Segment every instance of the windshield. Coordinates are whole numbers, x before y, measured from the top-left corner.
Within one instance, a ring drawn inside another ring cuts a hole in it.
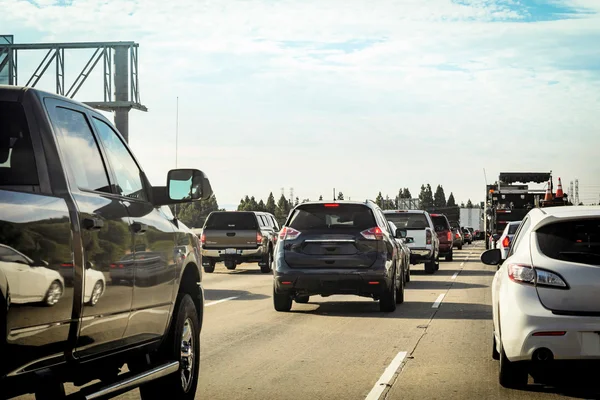
[[[398,228],[403,229],[423,229],[429,226],[426,216],[422,213],[386,213],[385,216],[387,220],[393,222]]]

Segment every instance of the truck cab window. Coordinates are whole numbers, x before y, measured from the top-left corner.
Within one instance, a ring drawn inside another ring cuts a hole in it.
[[[147,200],[141,175],[141,171],[135,161],[122,141],[113,129],[107,123],[95,118],[93,120],[100,136],[100,140],[105,148],[109,162],[115,174],[120,195],[131,198],[143,200]]]
[[[33,149],[25,114],[21,105],[16,103],[8,102],[0,102],[0,186],[18,186],[23,185],[30,186],[39,184]]]
[[[111,192],[105,166],[100,153],[98,146],[86,118],[84,114],[73,110],[60,107],[57,107],[53,123],[57,132],[58,141],[65,160],[67,160],[76,184],[80,189],[103,192]]]

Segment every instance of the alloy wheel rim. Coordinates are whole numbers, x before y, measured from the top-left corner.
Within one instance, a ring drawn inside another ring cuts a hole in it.
[[[103,286],[99,283],[96,283],[96,285],[94,287],[92,295],[92,303],[95,304],[98,302],[100,295],[102,287]]]
[[[191,319],[187,318],[184,323],[182,332],[180,353],[181,373],[181,378],[182,388],[186,393],[191,386],[193,377],[194,361],[194,340],[193,327]]]
[[[61,291],[62,293],[61,286],[57,283],[55,282],[50,286],[48,295],[47,302],[50,305],[55,305],[59,300],[61,296]]]

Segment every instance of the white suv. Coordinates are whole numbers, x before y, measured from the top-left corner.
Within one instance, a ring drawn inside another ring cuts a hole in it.
[[[493,324],[493,357],[500,360],[499,379],[502,387],[525,387],[533,363],[549,366],[556,360],[600,360],[600,207],[581,207],[567,206],[534,209],[528,213],[517,231],[506,260],[502,260],[501,249],[494,249],[484,252],[481,257],[482,262],[489,265],[497,265],[503,261],[494,278],[492,288]]]

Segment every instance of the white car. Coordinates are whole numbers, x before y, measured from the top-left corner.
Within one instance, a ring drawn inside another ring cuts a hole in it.
[[[104,294],[106,286],[106,280],[103,273],[99,271],[92,268],[91,264],[88,264],[85,270],[85,278],[84,303],[87,303],[88,305],[95,306],[98,302],[101,296]]]
[[[493,357],[500,360],[499,377],[500,384],[505,387],[514,388],[526,386],[533,362],[551,366],[552,360],[600,360],[600,207],[584,207],[565,206],[533,209],[527,215],[517,231],[506,260],[502,260],[500,249],[488,250],[481,255],[482,263],[495,266],[503,261],[493,280],[492,289],[493,324]]]
[[[511,243],[518,228],[522,221],[512,221],[507,224],[502,234],[499,238],[497,242],[497,246],[501,251],[503,260],[507,258]]]

